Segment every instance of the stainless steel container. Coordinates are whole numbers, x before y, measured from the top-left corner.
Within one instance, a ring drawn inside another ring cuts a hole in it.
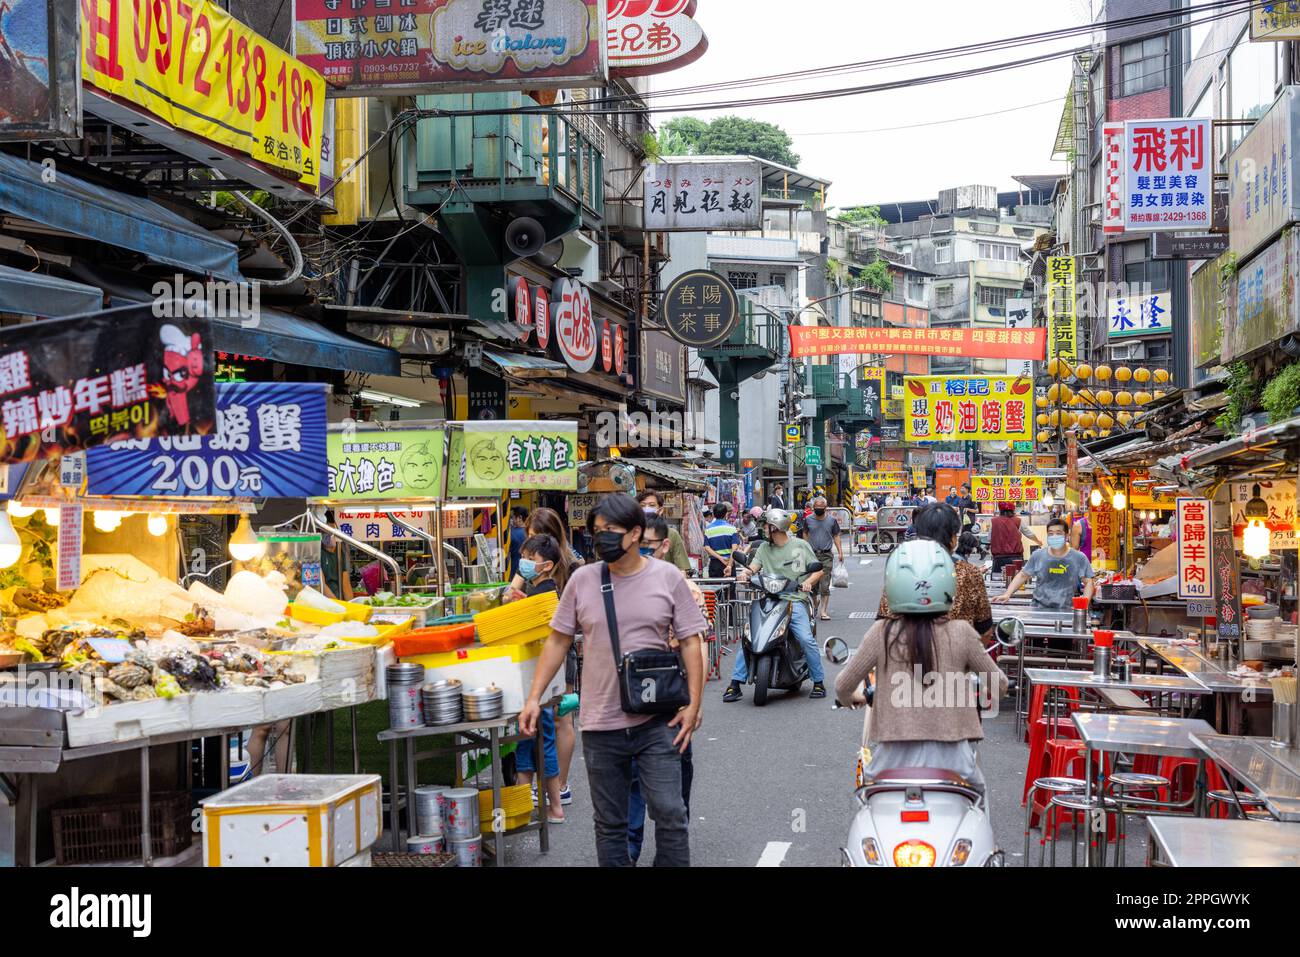
[[[457,788],[446,791],[443,796],[446,802],[447,812],[445,834],[453,843],[478,837],[480,830],[480,819],[477,788]]]
[[[1088,618],[1087,609],[1074,608],[1072,616],[1072,626],[1075,633],[1082,634],[1087,632]]]
[[[446,844],[442,834],[435,835],[418,835],[409,837],[406,842],[407,852],[422,855],[430,855],[442,853],[446,850]]]
[[[1296,704],[1285,703],[1274,700],[1272,708],[1273,727],[1271,745],[1278,748],[1296,748]]]
[[[1106,647],[1093,647],[1093,675],[1100,678],[1110,678],[1111,649]]]
[[[457,866],[464,867],[481,867],[482,835],[476,835],[472,838],[458,839],[450,841],[450,850],[457,856]]]
[[[451,788],[441,785],[418,786],[415,791],[416,807],[416,828],[420,835],[441,837],[445,827],[445,803],[443,795]]]
[[[1117,675],[1118,679],[1126,683],[1131,683],[1133,676],[1133,663],[1131,658],[1127,657],[1122,657],[1118,660]]]
[[[407,730],[420,727],[424,725],[421,697],[421,686],[424,680],[425,670],[422,665],[411,663],[400,663],[387,666],[386,673],[390,719],[390,727],[394,730]]]

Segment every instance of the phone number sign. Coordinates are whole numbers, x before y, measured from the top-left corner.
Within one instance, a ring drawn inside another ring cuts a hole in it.
[[[1211,166],[1212,120],[1179,118],[1128,121],[1125,126],[1125,171],[1126,177],[1124,227],[1125,231],[1150,231],[1207,230],[1211,224],[1213,196],[1213,171]]]

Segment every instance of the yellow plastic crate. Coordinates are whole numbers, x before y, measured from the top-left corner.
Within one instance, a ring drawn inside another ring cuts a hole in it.
[[[374,636],[340,636],[340,640],[355,644],[378,645],[386,644],[394,637],[412,630],[414,623],[414,618],[408,618],[402,622],[378,627],[378,634]]]
[[[289,612],[292,619],[322,626],[337,624],[345,620],[346,614],[341,610],[337,613],[321,611],[313,607],[291,603],[289,607]]]
[[[354,621],[365,623],[369,622],[375,610],[373,606],[352,602],[342,602],[341,605],[344,614],[345,620]]]
[[[524,643],[504,642],[488,646],[476,645],[448,652],[409,656],[400,660],[420,664],[429,669],[444,668],[468,662],[475,662],[505,657],[515,662],[520,662],[540,656],[542,643],[537,641]]]
[[[474,620],[479,640],[486,644],[512,639],[521,633],[533,630],[541,626],[548,625],[558,605],[558,598],[552,591],[514,602],[475,615]]]

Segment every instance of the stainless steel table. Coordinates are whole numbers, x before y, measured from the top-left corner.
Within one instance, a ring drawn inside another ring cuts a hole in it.
[[[1148,862],[1159,866],[1182,867],[1300,867],[1300,825],[1272,821],[1226,820],[1172,816],[1154,816],[1146,819],[1151,838]]]
[[[1090,671],[1083,671],[1043,668],[1029,668],[1024,671],[1032,682],[1058,687],[1066,687],[1176,693],[1199,695],[1209,694],[1210,690],[1193,679],[1181,676],[1137,673],[1127,682],[1113,677],[1097,677]]]
[[[1271,683],[1263,677],[1239,677],[1231,674],[1218,663],[1202,654],[1198,647],[1159,638],[1143,637],[1138,640],[1139,646],[1144,650],[1151,652],[1186,676],[1194,679],[1216,693],[1239,693],[1248,688],[1254,689],[1257,694],[1262,693],[1272,697]]]
[[[1076,712],[1072,719],[1085,746],[1085,795],[1090,805],[1094,795],[1094,771],[1093,752],[1154,755],[1193,758],[1197,760],[1197,773],[1193,805],[1198,817],[1203,811],[1206,786],[1203,748],[1192,739],[1193,734],[1213,735],[1213,728],[1200,719],[1182,719]],[[1089,839],[1087,861],[1091,867],[1104,862],[1102,849]],[[1102,832],[1106,831],[1103,817]]]
[[[1285,822],[1300,822],[1300,750],[1273,748],[1268,739],[1219,735],[1211,731],[1204,734],[1196,733],[1193,737],[1194,743],[1209,757],[1227,770],[1264,801],[1265,806],[1274,817]]]

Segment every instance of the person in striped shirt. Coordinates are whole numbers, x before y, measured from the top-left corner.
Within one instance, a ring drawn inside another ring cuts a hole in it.
[[[705,528],[705,551],[709,559],[708,574],[710,578],[721,578],[730,577],[733,573],[733,551],[740,544],[738,530],[729,522],[730,504],[723,502],[718,502],[713,509],[714,520]]]

